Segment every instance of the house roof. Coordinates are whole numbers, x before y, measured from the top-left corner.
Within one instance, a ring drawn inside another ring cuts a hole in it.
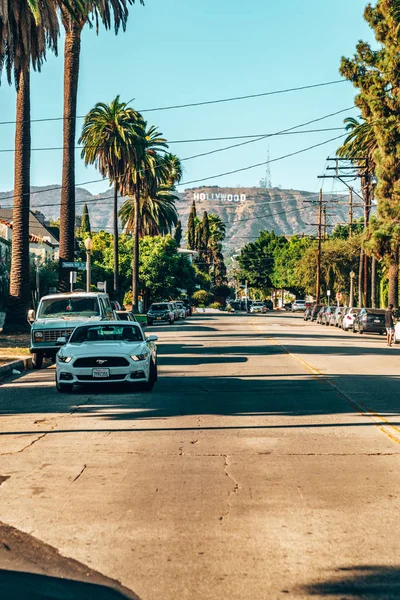
[[[31,210],[29,213],[29,231],[30,235],[36,236],[39,238],[48,238],[51,244],[57,246],[59,245],[59,241],[58,237],[53,230],[58,228],[46,227],[35,215]],[[0,221],[4,224],[12,224],[13,220],[13,209],[8,209],[0,208]]]

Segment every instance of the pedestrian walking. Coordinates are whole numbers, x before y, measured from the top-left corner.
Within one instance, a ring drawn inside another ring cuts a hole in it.
[[[390,304],[385,312],[385,324],[387,336],[387,344],[388,346],[392,346],[393,339],[394,333],[394,319],[393,304]]]

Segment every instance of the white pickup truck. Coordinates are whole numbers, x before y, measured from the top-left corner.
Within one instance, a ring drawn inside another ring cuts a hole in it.
[[[37,312],[30,310],[28,314],[28,320],[31,325],[31,338],[30,349],[34,368],[41,369],[44,357],[48,357],[54,360],[59,349],[57,342],[58,338],[63,337],[68,339],[76,327],[86,321],[94,321],[109,320],[113,318],[112,308],[108,294],[93,292],[73,292],[44,296],[40,301]]]

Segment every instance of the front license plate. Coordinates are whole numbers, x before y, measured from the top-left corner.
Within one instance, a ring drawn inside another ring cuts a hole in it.
[[[380,320],[379,319],[375,319],[374,323],[375,322],[376,323],[380,323]]]
[[[162,320],[162,317],[156,317],[156,320]]]
[[[92,374],[93,378],[108,378],[109,376],[109,369],[107,368],[95,368],[94,370],[93,368]]]

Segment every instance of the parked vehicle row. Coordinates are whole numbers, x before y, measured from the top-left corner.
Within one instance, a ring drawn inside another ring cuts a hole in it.
[[[351,330],[355,333],[363,334],[364,333],[377,333],[383,335],[386,333],[385,322],[385,310],[374,308],[361,308],[334,306],[316,304],[305,310],[303,319],[306,321],[315,321],[321,325],[338,327],[346,331]],[[400,335],[398,335],[398,340],[400,343]]]
[[[155,321],[162,323],[167,323],[171,325],[179,320],[184,319],[192,313],[189,305],[185,305],[184,301],[164,301],[166,302],[153,303],[150,307],[147,313],[147,324],[152,326]]]

